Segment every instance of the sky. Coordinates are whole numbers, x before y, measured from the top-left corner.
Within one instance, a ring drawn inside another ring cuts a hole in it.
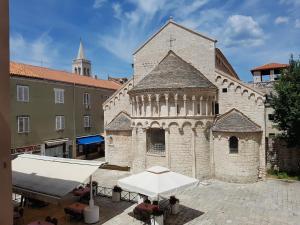
[[[218,40],[217,47],[221,49],[242,80],[251,81],[252,77],[250,72],[251,68],[272,62],[288,63],[291,54],[300,56],[300,0],[149,0],[14,0],[10,0],[10,54],[11,60],[35,65],[70,71],[72,60],[76,57],[81,37],[85,50],[86,57],[92,61],[92,73],[103,79],[107,79],[107,76],[130,77],[133,73],[131,65],[133,60],[132,54],[135,50],[172,17],[175,22]]]

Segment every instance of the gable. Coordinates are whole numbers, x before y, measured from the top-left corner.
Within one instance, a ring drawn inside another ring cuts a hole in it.
[[[126,113],[122,112],[120,112],[105,128],[105,130],[110,131],[127,131],[131,130],[131,118]]]
[[[170,20],[149,38],[139,47],[134,51],[133,55],[134,55],[138,52],[154,38],[163,30],[168,26],[170,25],[174,25],[184,30],[201,37],[211,41],[213,42],[217,42],[216,40],[209,37],[200,33],[183,26],[177,23],[172,20]]]
[[[212,128],[212,131],[225,132],[260,132],[262,131],[261,127],[254,122],[242,113],[236,109],[233,109],[219,117],[214,124]]]

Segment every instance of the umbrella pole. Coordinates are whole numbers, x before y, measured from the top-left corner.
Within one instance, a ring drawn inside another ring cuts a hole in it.
[[[92,207],[94,206],[93,194],[92,179],[92,174],[90,177],[90,197],[89,206]]]

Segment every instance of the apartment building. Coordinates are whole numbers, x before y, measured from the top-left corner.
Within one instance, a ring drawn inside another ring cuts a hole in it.
[[[11,150],[12,154],[16,154],[24,152],[30,152],[37,154],[52,156],[74,158],[84,158],[100,151],[104,140],[102,136],[104,124],[102,103],[120,87],[120,84],[114,81],[96,79],[91,76],[91,70],[90,61],[86,60],[83,51],[82,43],[81,42],[78,54],[72,65],[73,73],[42,67],[12,62],[10,64],[10,84],[11,106]]]

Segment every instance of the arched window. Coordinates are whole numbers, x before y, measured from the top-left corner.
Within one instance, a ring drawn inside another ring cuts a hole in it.
[[[77,74],[77,68],[75,66],[75,74]]]
[[[238,138],[234,136],[231,136],[229,139],[229,147],[230,153],[238,153]]]
[[[87,70],[87,74],[89,77],[90,73],[89,69],[87,69]]]

